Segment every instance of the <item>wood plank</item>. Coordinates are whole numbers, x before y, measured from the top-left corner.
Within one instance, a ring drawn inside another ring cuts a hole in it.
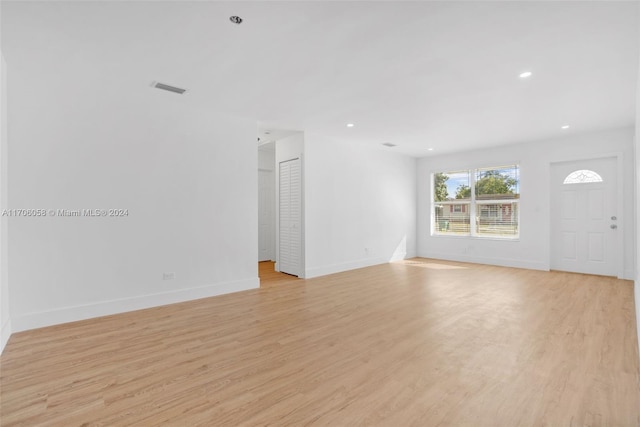
[[[260,263],[261,289],[259,289],[13,334],[0,360],[0,425],[307,425],[640,425],[640,382],[632,282],[603,277],[559,272],[547,272],[421,259],[413,259],[307,280],[273,272],[273,263]]]

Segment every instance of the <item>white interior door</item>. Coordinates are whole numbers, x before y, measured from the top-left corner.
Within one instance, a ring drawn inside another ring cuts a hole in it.
[[[275,260],[275,183],[273,171],[269,170],[258,170],[259,184],[259,200],[258,204],[259,212],[259,261],[264,261]]]
[[[282,272],[298,276],[300,275],[301,253],[301,180],[300,159],[295,159],[279,163],[279,237],[278,270]]]
[[[556,163],[552,165],[551,176],[551,268],[557,270],[611,276],[618,276],[617,266],[620,255],[618,241],[617,184],[617,159],[613,157],[580,161]]]

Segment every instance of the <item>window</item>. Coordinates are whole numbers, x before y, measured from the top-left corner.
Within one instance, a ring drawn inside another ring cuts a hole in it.
[[[469,235],[470,231],[470,205],[471,197],[470,188],[471,176],[470,171],[453,171],[455,172],[437,173],[433,175],[434,183],[434,211],[435,225],[434,229],[436,234],[458,235]]]
[[[589,170],[578,170],[569,174],[564,180],[563,184],[575,184],[586,183],[603,182],[602,177],[597,173],[593,171]]]
[[[434,221],[432,225],[433,235],[455,235],[481,237],[517,238],[519,234],[519,165],[510,165],[461,171],[433,173],[433,215]]]

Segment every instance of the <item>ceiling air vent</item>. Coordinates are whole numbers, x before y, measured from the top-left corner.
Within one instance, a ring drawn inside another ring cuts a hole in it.
[[[394,147],[398,145],[388,142],[384,143],[381,145],[388,147]]]
[[[188,90],[181,88],[180,88],[162,83],[158,82],[153,82],[152,85],[155,89],[156,88],[172,92],[179,94],[183,94]]]

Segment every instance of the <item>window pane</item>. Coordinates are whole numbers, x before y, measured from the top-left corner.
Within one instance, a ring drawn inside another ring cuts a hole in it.
[[[441,202],[455,200],[470,200],[471,196],[470,185],[470,171],[458,171],[434,173],[433,179],[434,185],[434,202]]]
[[[563,184],[575,184],[586,183],[603,182],[602,177],[596,172],[589,170],[577,170],[568,175],[564,180]]]
[[[486,168],[476,170],[476,181],[475,188],[476,200],[491,200],[514,199],[519,198],[519,169],[517,165],[510,166]]]
[[[514,202],[504,203],[499,202],[479,203],[476,204],[476,211],[477,215],[476,220],[478,236],[509,237],[514,237],[519,235],[519,225],[518,202]]]
[[[467,202],[436,202],[434,207],[435,211],[435,225],[434,229],[436,234],[455,235],[470,235],[470,204]]]

